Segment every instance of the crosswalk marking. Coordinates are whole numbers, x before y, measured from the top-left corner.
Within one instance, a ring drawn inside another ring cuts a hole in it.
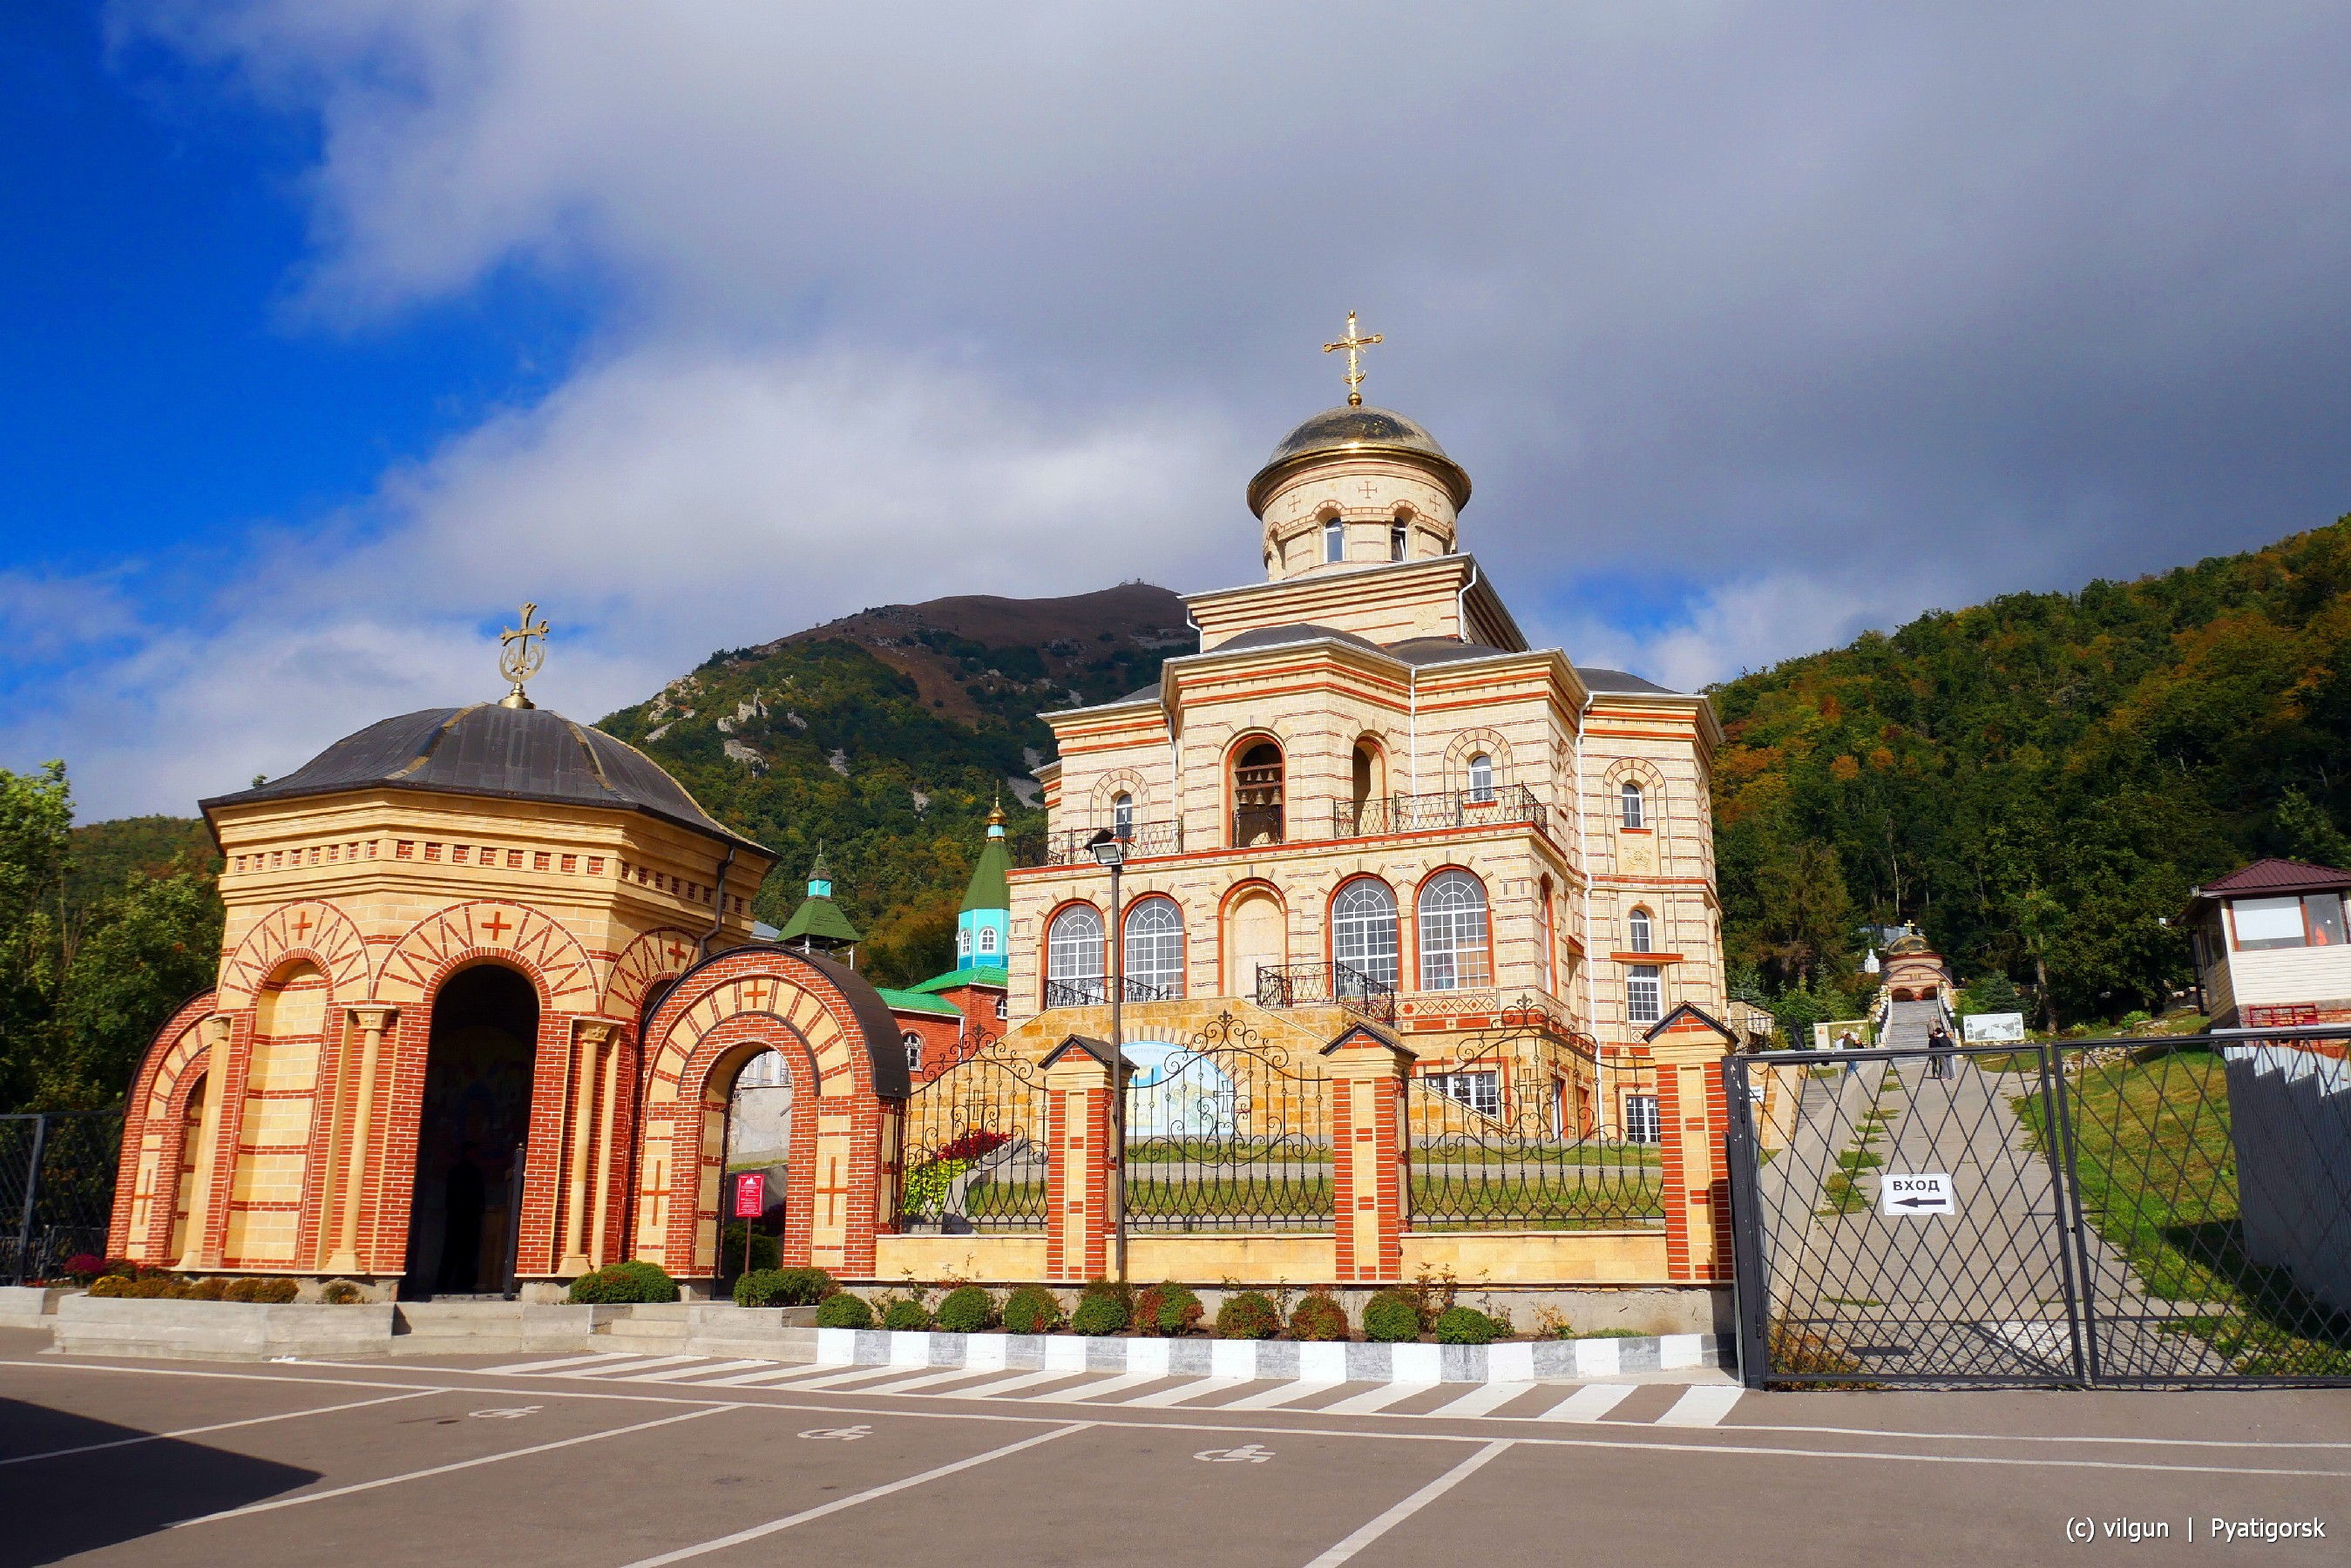
[[[1532,1381],[1493,1381],[1473,1387],[1471,1391],[1426,1414],[1443,1417],[1465,1417],[1484,1415],[1501,1407],[1534,1387]]]
[[[1295,1409],[1302,1412],[1405,1419],[1483,1417],[1500,1420],[1590,1423],[1606,1418],[1640,1386],[1631,1383],[1556,1384],[1520,1379],[1449,1386],[1427,1380],[1353,1385],[1317,1376],[1275,1383],[1238,1376],[1184,1376],[1159,1371],[1089,1374],[1062,1366],[1000,1375],[1002,1368],[780,1363],[755,1359],[605,1353],[508,1364],[478,1370],[495,1374],[650,1383],[689,1388],[754,1388],[789,1394],[804,1390],[927,1397],[1093,1405],[1121,1408],[1163,1408],[1192,1405],[1221,1412]],[[1736,1407],[1743,1391],[1736,1386],[1704,1384],[1687,1387],[1654,1424],[1683,1428],[1715,1427]],[[1453,1396],[1427,1410],[1398,1411],[1390,1407],[1434,1391]],[[1512,1415],[1497,1414],[1523,1399],[1533,1407],[1553,1394],[1565,1396],[1545,1407]],[[1259,1386],[1225,1404],[1202,1403],[1252,1384]],[[1342,1397],[1316,1407],[1307,1402],[1335,1393]]]
[[[1588,1385],[1536,1418],[1546,1421],[1596,1422],[1635,1391],[1635,1385]]]
[[[1738,1403],[1743,1392],[1741,1387],[1698,1384],[1690,1387],[1656,1420],[1656,1425],[1681,1427],[1712,1427],[1718,1425]]]
[[[1210,1376],[1122,1402],[1126,1407],[1165,1407],[1188,1402],[1225,1389],[1239,1386],[1254,1379],[1233,1376],[1219,1377]]]
[[[1227,1410],[1249,1410],[1275,1408],[1322,1392],[1343,1386],[1340,1381],[1301,1378],[1230,1402],[1218,1407]]]
[[[1081,1402],[1103,1398],[1150,1384],[1165,1381],[1165,1375],[1146,1372],[1120,1375],[1081,1387],[1050,1390],[1026,1397],[1033,1402]]]
[[[1319,1408],[1317,1414],[1354,1414],[1374,1412],[1440,1385],[1430,1383],[1394,1383],[1375,1386],[1367,1391]]]
[[[548,1360],[532,1361],[479,1369],[485,1373],[507,1375],[547,1374],[561,1369],[588,1366],[592,1364],[622,1362],[643,1359],[639,1352],[613,1353],[608,1352]]]

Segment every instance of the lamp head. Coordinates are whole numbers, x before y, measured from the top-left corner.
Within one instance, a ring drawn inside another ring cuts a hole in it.
[[[1107,869],[1117,870],[1123,864],[1126,847],[1111,828],[1097,830],[1090,838],[1085,846],[1099,865]]]

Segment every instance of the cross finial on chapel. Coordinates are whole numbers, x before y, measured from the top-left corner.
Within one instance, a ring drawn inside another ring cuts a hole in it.
[[[539,670],[544,661],[544,642],[549,628],[544,618],[534,624],[531,618],[538,607],[533,603],[525,603],[520,608],[520,627],[501,631],[500,670],[514,684],[499,705],[525,710],[535,706],[525,694],[524,683]]]
[[[1360,367],[1361,349],[1383,342],[1383,335],[1360,336],[1358,329],[1356,312],[1348,312],[1346,335],[1341,340],[1323,345],[1325,354],[1344,349],[1347,354],[1348,369],[1345,379],[1349,387],[1348,404],[1360,407],[1363,401],[1358,389],[1364,376]]]

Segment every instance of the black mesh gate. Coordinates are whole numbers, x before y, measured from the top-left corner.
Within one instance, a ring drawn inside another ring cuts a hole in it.
[[[1726,1059],[1742,1361],[1750,1386],[2100,1385],[2152,1386],[2273,1381],[2351,1384],[2351,1079],[2339,1040],[2288,1034],[1819,1053],[1778,1053]]]
[[[120,1111],[32,1113],[0,1116],[0,1277],[17,1285],[53,1278],[77,1254],[103,1254],[110,1220],[120,1133]]]

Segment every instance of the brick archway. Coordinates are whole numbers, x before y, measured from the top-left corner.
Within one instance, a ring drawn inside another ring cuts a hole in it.
[[[189,1093],[210,1069],[211,1044],[203,1026],[215,1011],[216,993],[207,990],[182,1004],[158,1030],[126,1099],[121,1168],[131,1179],[118,1179],[110,1227],[108,1254],[161,1265],[177,1261],[166,1256],[175,1208],[180,1168],[184,1157],[184,1117]]]
[[[791,1156],[788,1165],[786,1262],[811,1263],[853,1278],[872,1275],[875,1234],[894,1225],[901,1125],[908,1080],[894,1020],[867,985],[836,964],[765,947],[723,953],[685,974],[646,1022],[644,1091],[639,1122],[633,1252],[680,1277],[706,1278],[715,1271],[726,1099],[734,1071],[758,1046],[780,1050],[795,1069]]]

